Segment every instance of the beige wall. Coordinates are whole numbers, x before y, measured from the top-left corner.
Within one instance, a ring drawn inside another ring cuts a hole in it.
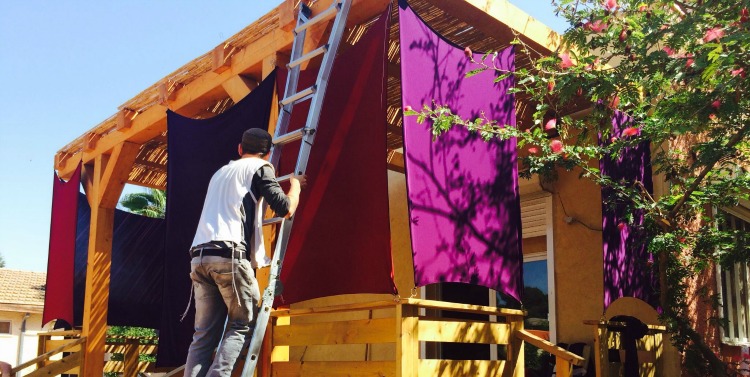
[[[14,366],[18,364],[19,337],[21,336],[21,327],[23,322],[24,312],[7,311],[0,311],[0,321],[11,321],[11,335],[0,334],[0,360],[9,363]],[[21,362],[25,362],[37,356],[38,337],[35,335],[42,330],[42,313],[32,313],[26,322],[26,332],[23,334]],[[25,370],[19,375],[22,375],[29,372]]]

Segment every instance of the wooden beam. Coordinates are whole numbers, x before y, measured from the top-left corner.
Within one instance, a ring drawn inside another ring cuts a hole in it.
[[[86,134],[85,139],[84,152],[91,152],[95,150],[98,142],[102,137],[102,136],[103,135],[92,132],[90,132]]]
[[[278,10],[279,24],[281,29],[289,32],[293,30],[296,24],[297,9],[295,7],[295,0],[284,0],[281,5],[278,6]]]
[[[264,58],[262,62],[262,78],[264,79],[270,74],[279,66],[284,66],[289,63],[290,58],[289,55],[277,52]]]
[[[118,131],[122,131],[131,127],[132,123],[132,119],[137,115],[136,112],[129,109],[120,109],[117,115],[116,124],[116,128]]]
[[[114,218],[114,208],[101,207],[98,202],[91,206],[91,219],[90,223],[84,308],[82,335],[86,339],[84,359],[82,365],[82,375],[94,375],[100,373],[104,367],[104,357],[108,307],[112,241]],[[96,198],[100,197],[102,177],[105,173],[105,156],[99,155],[94,159],[93,186],[90,195]]]
[[[230,97],[236,103],[242,99],[258,86],[258,83],[256,81],[241,75],[234,75],[222,84],[222,87]]]
[[[212,60],[212,68],[213,72],[217,73],[221,73],[231,68],[231,55],[237,50],[234,46],[229,43],[222,43],[213,49],[211,54]]]
[[[140,150],[140,145],[128,142],[123,142],[114,148],[106,167],[102,175],[98,195],[99,206],[110,209],[115,209],[121,193],[138,154]]]

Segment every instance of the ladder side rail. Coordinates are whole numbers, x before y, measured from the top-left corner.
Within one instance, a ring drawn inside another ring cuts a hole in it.
[[[328,52],[324,55],[320,70],[318,73],[316,95],[312,98],[310,108],[305,128],[311,130],[303,137],[295,170],[295,172],[300,175],[305,174],[309,157],[318,125],[319,120],[329,79],[343,33],[346,26],[346,22],[351,5],[351,0],[343,0],[339,3],[341,8],[334,22],[329,39],[329,47]]]

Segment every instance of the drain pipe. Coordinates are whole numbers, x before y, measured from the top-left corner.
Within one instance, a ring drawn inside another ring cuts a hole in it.
[[[17,361],[16,365],[20,365],[22,363],[23,345],[23,341],[24,335],[26,331],[26,324],[27,320],[30,316],[30,313],[25,313],[24,317],[23,317],[22,321],[17,350]]]

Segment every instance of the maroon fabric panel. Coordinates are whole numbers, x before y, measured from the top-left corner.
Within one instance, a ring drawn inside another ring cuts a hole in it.
[[[359,43],[339,55],[335,61],[307,171],[309,185],[303,190],[287,250],[281,277],[284,287],[280,303],[287,304],[318,297],[354,293],[395,293],[391,258],[387,184],[385,94],[385,56],[388,16],[386,11]],[[299,147],[290,145],[284,148],[279,175],[292,171]],[[289,130],[300,128],[307,110],[297,106]],[[309,72],[301,78],[299,87],[303,88],[315,81]],[[284,88],[285,72],[281,72],[279,88]]]
[[[60,319],[66,321],[69,325],[73,325],[73,292],[74,266],[76,242],[77,211],[80,185],[81,167],[80,163],[68,182],[61,181],[55,172],[53,184],[53,193],[47,273],[47,278],[44,309],[42,323],[45,324],[54,319]]]
[[[457,127],[433,140],[430,121],[419,125],[415,116],[404,117],[404,143],[410,223],[416,285],[423,285],[441,282],[453,282],[477,284],[503,292],[519,300],[523,291],[520,207],[517,179],[516,139],[483,141],[479,134]],[[499,73],[490,69],[467,79],[466,73],[479,66],[471,64],[462,47],[453,45],[431,29],[402,0],[399,13],[401,50],[402,104],[418,109],[435,104],[447,106],[463,118],[474,119],[482,116],[497,121],[499,125],[515,125],[514,95],[506,93],[513,84],[512,77],[494,82]],[[507,71],[514,71],[514,50],[510,48],[498,52],[493,59],[494,66]]]

